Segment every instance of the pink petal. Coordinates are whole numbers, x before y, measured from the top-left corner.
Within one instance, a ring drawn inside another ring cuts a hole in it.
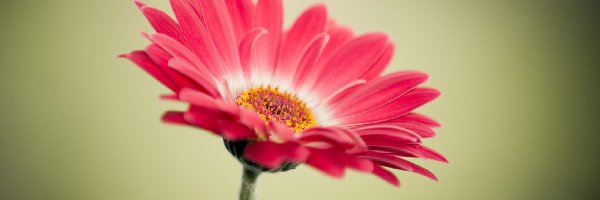
[[[440,92],[438,90],[430,88],[417,88],[403,96],[384,106],[369,112],[344,119],[341,119],[341,123],[346,125],[351,126],[381,122],[398,118],[431,101],[435,99],[440,96]]]
[[[392,139],[394,138],[400,141],[406,141],[417,142],[421,137],[414,132],[408,129],[401,127],[381,125],[374,126],[368,126],[358,128],[353,131],[364,139],[370,138],[374,139],[381,138]]]
[[[408,92],[427,80],[429,76],[425,73],[414,71],[404,71],[395,73],[382,77],[376,79],[366,84],[362,87],[356,90],[345,98],[334,105],[332,105],[332,109],[337,110],[336,117],[342,117],[360,114],[377,109],[388,104],[404,95]]]
[[[337,89],[354,80],[358,79],[365,74],[381,55],[385,49],[389,42],[387,35],[374,33],[361,36],[347,43],[338,50],[325,65],[323,69],[316,80],[317,83],[321,81],[327,81],[327,84],[315,84],[314,89],[322,94],[327,94]]]
[[[360,137],[363,139],[363,140],[369,147],[375,145],[386,145],[403,144],[420,144],[421,142],[420,140],[416,141],[412,140],[408,140],[401,137],[390,135],[368,135]]]
[[[295,139],[295,134],[291,128],[282,123],[279,123],[270,121],[268,127],[272,136],[271,139],[280,142],[286,142],[297,141],[296,137]]]
[[[368,148],[366,144],[362,138],[355,132],[349,129],[343,128],[339,128],[339,130],[340,134],[345,135],[349,138],[352,142],[353,147],[349,148],[345,151],[345,153],[350,154],[356,154],[368,151]]]
[[[435,136],[436,134],[434,130],[427,126],[419,123],[409,122],[382,122],[384,123],[379,123],[376,125],[385,126],[390,126],[405,129],[415,133],[419,135],[420,137],[425,138],[430,138]]]
[[[216,87],[213,82],[211,82],[209,77],[206,76],[199,71],[191,67],[191,64],[186,61],[182,59],[176,58],[172,58],[169,62],[169,66],[180,73],[185,75],[195,81],[196,85],[197,84],[204,89],[204,90],[208,92],[206,93],[214,97],[220,97],[220,93],[217,91]]]
[[[138,8],[142,8],[143,7],[147,5],[139,0],[134,0],[134,2]]]
[[[410,113],[404,116],[390,121],[391,122],[413,122],[422,124],[430,127],[437,128],[441,127],[441,124],[435,120],[427,116],[421,114],[415,113]]]
[[[275,72],[275,76],[287,80],[294,77],[293,76],[305,50],[318,34],[326,32],[326,26],[328,25],[327,10],[325,6],[321,4],[317,4],[308,9],[296,20],[294,24],[285,36],[285,41],[282,47],[283,51],[280,52],[278,66]]]
[[[301,146],[301,145],[297,143],[290,142],[288,143],[281,144],[281,148],[285,149],[286,153],[286,161],[291,162],[297,163],[301,163],[305,162],[308,158],[310,154],[310,150]]]
[[[179,88],[175,85],[172,82],[156,63],[153,62],[144,51],[134,51],[129,54],[123,56],[130,60],[136,64],[144,70],[151,75],[157,80],[170,89],[175,92],[178,92]]]
[[[211,36],[206,27],[201,15],[203,13],[197,11],[199,5],[195,7],[186,0],[170,0],[174,12],[177,18],[183,34],[187,41],[191,49],[202,61],[215,76],[220,77],[220,75],[224,74],[225,69],[220,60],[219,53]],[[191,2],[199,3],[196,0]]]
[[[438,181],[438,178],[433,173],[426,169],[418,165],[411,163],[413,169],[413,173],[414,172],[418,174],[422,175],[436,181]]]
[[[233,28],[236,35],[237,41],[240,42],[246,33],[248,31],[252,28],[254,12],[255,12],[255,6],[251,0],[224,0],[228,8],[232,23]]]
[[[349,42],[353,36],[353,32],[347,27],[337,26],[334,22],[330,22],[329,29],[327,35],[329,36],[325,42],[326,46],[324,47],[319,46],[318,57],[317,63],[313,64],[311,61],[310,66],[304,67],[300,67],[298,71],[293,85],[297,88],[302,88],[305,90],[310,90],[315,83],[318,77],[323,70],[325,66],[335,52],[339,51],[340,47]]]
[[[345,86],[334,92],[329,96],[319,103],[319,106],[324,105],[324,106],[328,106],[335,105],[340,99],[344,99],[349,95],[353,93],[358,89],[362,87],[366,82],[365,80],[356,80],[349,83]]]
[[[241,73],[241,68],[239,60],[239,55],[236,37],[233,28],[232,21],[224,1],[220,0],[200,0],[202,8],[202,15],[206,26],[219,53],[223,63],[229,68],[229,71]]]
[[[335,178],[340,178],[344,176],[345,163],[343,159],[336,151],[332,150],[311,149],[310,155],[306,163],[311,166]]]
[[[374,162],[384,166],[402,170],[409,171],[413,171],[413,164],[403,159],[399,158],[389,155],[381,153],[374,152],[370,151],[372,152],[368,152],[363,155],[359,156],[360,157],[366,159],[368,159],[374,161]]]
[[[264,167],[269,168],[276,168],[280,166],[284,163],[286,156],[288,153],[288,149],[284,148],[279,144],[267,141],[265,142],[258,142],[249,144],[244,151],[244,157]]]
[[[191,89],[184,89],[180,92],[179,96],[181,100],[188,102],[193,105],[200,108],[217,112],[221,112],[217,103],[217,100],[213,97],[198,91]]]
[[[394,54],[395,49],[395,45],[392,43],[390,43],[383,53],[381,57],[378,60],[365,75],[363,75],[360,79],[371,80],[377,77],[381,74],[391,61]]]
[[[283,22],[283,5],[281,0],[258,0],[256,7],[256,11],[254,19],[254,27],[263,27],[269,31],[280,35],[282,30]]]
[[[308,129],[303,131],[298,139],[305,144],[309,144],[315,142],[325,142],[342,149],[347,149],[352,147],[355,145],[354,140],[340,130],[333,128],[326,128],[319,127],[315,128]]]
[[[416,173],[437,181],[437,177],[432,173],[426,169],[419,166],[415,164],[400,158],[386,154],[374,152],[368,152],[367,154],[360,156],[360,157],[372,160],[377,164],[388,167]]]
[[[162,121],[167,123],[181,125],[189,125],[185,119],[184,117],[184,113],[183,112],[175,111],[171,111],[164,113],[162,117]]]
[[[415,157],[434,160],[439,162],[448,163],[448,160],[444,156],[432,149],[419,145],[395,144],[386,145],[384,144],[372,144],[368,147],[373,150],[389,152],[390,153],[404,157]]]
[[[152,60],[158,65],[162,67],[168,67],[168,61],[173,58],[173,56],[160,47],[157,43],[152,43],[146,47],[145,51]]]
[[[220,129],[219,122],[220,115],[217,111],[213,110],[209,110],[197,107],[191,107],[188,111],[184,113],[184,117],[185,121],[194,126],[207,130],[211,131],[212,133],[220,135],[221,134]]]
[[[416,145],[411,146],[416,149],[415,150],[414,152],[418,152],[424,158],[430,159],[441,162],[445,163],[449,163],[449,162],[445,156],[444,156],[438,152],[430,148],[424,146]]]
[[[308,45],[302,54],[302,56],[297,65],[297,67],[293,72],[289,72],[294,75],[294,78],[292,84],[295,88],[298,88],[305,83],[305,79],[309,76],[320,56],[325,46],[329,40],[329,35],[325,34],[320,34],[315,37]]]
[[[401,186],[400,185],[400,182],[398,178],[395,175],[389,171],[378,165],[374,165],[373,171],[372,173],[377,176],[381,178],[387,182],[397,187]]]
[[[179,26],[172,18],[162,11],[158,9],[151,7],[146,6],[142,6],[140,9],[153,27],[157,33],[161,33],[166,35],[175,39],[182,44],[186,44],[186,42]]]
[[[169,67],[168,64],[169,60],[174,57],[171,55],[156,44],[153,43],[147,47],[145,51],[148,55],[154,62],[158,64],[158,65],[165,74],[179,89],[184,88],[192,88],[201,90],[206,91],[205,89],[199,86],[185,76]]]
[[[345,154],[344,158],[345,162],[348,167],[361,172],[371,173],[373,170],[374,166],[373,162],[367,159],[362,159],[354,156],[348,155]]]
[[[173,57],[182,59],[189,63],[191,68],[192,67],[199,70],[202,75],[208,77],[214,77],[209,79],[211,80],[215,79],[214,74],[210,72],[206,66],[199,60],[197,56],[190,51],[186,47],[174,40],[174,39],[162,34],[156,34],[148,36],[151,40],[157,44],[163,49],[173,56]]]
[[[227,119],[222,119],[224,120],[219,120],[218,124],[220,128],[223,138],[230,141],[238,141],[243,140],[252,139],[256,137],[256,133],[248,127],[241,124],[236,121],[231,121]]]
[[[410,153],[404,151],[401,149],[408,145],[419,145],[420,143],[421,142],[416,142],[398,141],[383,139],[370,139],[366,138],[368,139],[363,139],[368,146],[370,150],[386,151],[403,157],[414,157],[414,155]]]
[[[244,108],[240,109],[239,117],[240,123],[252,128],[258,135],[264,139],[268,139],[267,127],[264,121],[254,112]]]
[[[243,72],[247,80],[247,81],[251,80],[252,72],[251,68],[256,65],[257,56],[261,56],[255,53],[256,49],[254,49],[258,40],[263,36],[267,34],[268,32],[266,29],[258,27],[260,28],[255,28],[246,33],[242,40],[241,39],[239,50],[241,63]]]
[[[336,24],[333,20],[330,20],[330,24],[327,32],[330,36],[330,40],[327,45],[323,51],[321,58],[319,61],[318,65],[325,65],[326,63],[331,57],[333,55],[345,44],[354,38],[354,34],[350,28]]]
[[[310,154],[309,150],[295,143],[289,143],[279,144],[268,141],[264,142],[258,142],[250,144],[246,148],[244,152],[244,157],[262,166],[269,168],[276,168],[281,166],[284,162],[288,162],[301,163],[306,161]]]
[[[257,41],[256,47],[260,54],[257,58],[257,73],[270,77],[273,75],[279,48],[281,38],[283,22],[283,8],[281,0],[259,0],[257,3],[254,21],[254,27],[264,27],[269,32],[261,40]]]

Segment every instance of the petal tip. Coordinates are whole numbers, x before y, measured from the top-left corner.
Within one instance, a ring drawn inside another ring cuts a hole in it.
[[[139,9],[140,7],[140,9],[146,6],[147,5],[139,0],[134,0],[134,2]]]

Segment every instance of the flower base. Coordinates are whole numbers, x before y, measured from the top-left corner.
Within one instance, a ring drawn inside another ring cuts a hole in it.
[[[224,140],[225,147],[233,156],[237,158],[239,162],[243,165],[244,169],[251,170],[257,172],[268,172],[272,173],[289,171],[296,168],[300,164],[296,163],[291,163],[287,162],[281,165],[280,167],[272,169],[266,168],[255,163],[245,158],[244,157],[244,151],[246,147],[251,142],[246,140],[244,141],[232,141]]]

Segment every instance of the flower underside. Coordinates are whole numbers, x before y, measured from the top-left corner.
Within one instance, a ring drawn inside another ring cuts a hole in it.
[[[298,133],[305,129],[317,126],[316,121],[309,107],[295,95],[284,91],[280,91],[278,87],[263,86],[249,88],[238,95],[236,102],[238,105],[244,107],[257,113],[261,119],[267,122],[271,121],[275,122],[284,123],[293,130]]]

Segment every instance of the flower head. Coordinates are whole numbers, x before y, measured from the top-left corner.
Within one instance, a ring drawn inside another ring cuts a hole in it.
[[[355,34],[348,28],[338,24],[328,17],[325,6],[318,4],[307,9],[288,30],[283,30],[282,0],[259,0],[256,4],[250,0],[170,0],[176,20],[160,10],[135,1],[157,33],[143,35],[151,41],[147,48],[121,56],[131,60],[171,90],[173,94],[162,98],[189,103],[189,109],[182,111],[169,111],[163,117],[164,121],[208,130],[224,139],[228,150],[247,166],[263,171],[285,171],[303,163],[334,177],[342,177],[346,168],[374,174],[395,185],[399,185],[398,179],[388,169],[397,169],[417,173],[436,180],[431,172],[404,159],[414,157],[448,162],[443,156],[421,144],[423,139],[435,136],[433,129],[440,126],[435,120],[412,111],[440,96],[439,90],[418,86],[428,79],[428,74],[415,71],[404,71],[380,75],[392,58],[394,46],[386,34],[380,33]]]

